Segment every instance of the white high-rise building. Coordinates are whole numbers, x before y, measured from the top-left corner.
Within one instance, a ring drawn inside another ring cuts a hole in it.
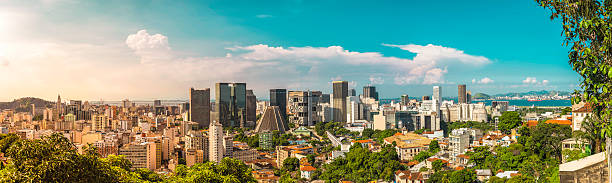
[[[432,104],[432,110],[435,112],[439,112],[441,103],[442,102],[441,95],[441,87],[439,86],[433,86]]]
[[[224,149],[223,128],[221,124],[217,121],[212,121],[214,122],[210,123],[209,130],[209,161],[220,163],[224,156]]]

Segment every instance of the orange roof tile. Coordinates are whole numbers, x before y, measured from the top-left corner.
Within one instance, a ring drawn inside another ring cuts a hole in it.
[[[302,171],[314,171],[317,169],[311,166],[304,166],[299,169]]]
[[[591,106],[590,103],[587,103],[582,107],[571,112],[576,112],[589,113],[593,111]]]
[[[558,120],[552,119],[554,120],[548,120],[544,123],[551,124],[566,125],[572,125],[572,121],[568,120]]]

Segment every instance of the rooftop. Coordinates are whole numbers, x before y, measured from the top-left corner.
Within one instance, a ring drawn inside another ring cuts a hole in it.
[[[385,143],[391,144],[396,141],[397,147],[402,148],[411,148],[428,146],[430,144],[431,140],[428,138],[419,135],[415,133],[400,134],[398,133],[393,136],[389,137],[388,137],[384,139]]]

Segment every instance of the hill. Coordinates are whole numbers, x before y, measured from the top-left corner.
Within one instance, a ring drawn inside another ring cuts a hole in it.
[[[496,97],[514,97],[533,96],[557,96],[555,95],[564,96],[571,95],[571,93],[570,92],[562,91],[550,91],[542,90],[540,91],[532,91],[519,93],[515,92],[508,93],[502,94],[497,94],[493,96]]]
[[[0,102],[0,110],[7,109],[12,109],[18,112],[31,112],[31,104],[34,104],[37,108],[40,107],[52,107],[54,106],[54,102],[47,101],[39,98],[29,97],[24,97],[26,98],[15,99],[14,101],[10,102]]]

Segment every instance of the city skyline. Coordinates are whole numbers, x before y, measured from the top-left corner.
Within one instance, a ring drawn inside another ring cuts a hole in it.
[[[456,96],[456,84],[468,84],[468,90],[490,94],[539,90],[572,91],[579,79],[567,63],[567,49],[559,44],[561,30],[558,22],[530,17],[548,17],[549,12],[536,6],[534,2],[493,2],[465,3],[447,2],[439,6],[422,2],[397,5],[375,5],[364,2],[350,3],[352,8],[333,8],[347,4],[340,1],[331,3],[317,2],[264,2],[254,6],[263,6],[256,12],[250,3],[199,2],[199,4],[159,2],[79,2],[63,0],[45,1],[0,2],[0,76],[0,101],[9,101],[23,97],[40,97],[51,101],[58,93],[70,98],[87,100],[158,99],[188,99],[186,88],[212,88],[216,82],[247,82],[258,98],[266,98],[270,88],[286,88],[290,90],[317,90],[331,94],[331,80],[349,80],[349,87],[358,90],[369,84],[376,86],[381,98],[395,98],[405,94],[412,96],[429,95],[432,85],[442,86],[442,96]],[[486,6],[501,7],[499,11],[488,11]],[[372,6],[378,7],[371,11],[358,11]],[[434,8],[438,8],[437,14],[427,13]],[[122,3],[122,8],[114,9],[116,3]]]

